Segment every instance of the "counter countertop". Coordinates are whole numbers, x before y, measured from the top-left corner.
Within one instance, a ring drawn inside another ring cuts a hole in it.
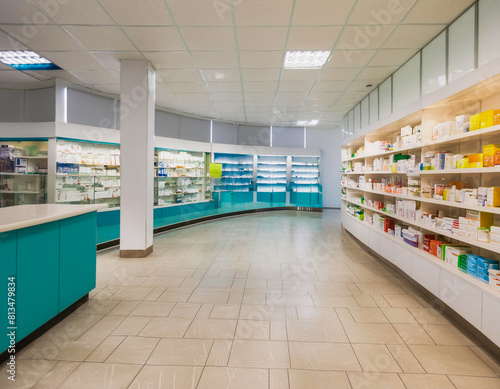
[[[107,204],[93,205],[72,205],[50,204],[40,204],[38,205],[24,205],[8,207],[0,209],[0,233],[46,223],[96,211],[100,209],[107,208]]]

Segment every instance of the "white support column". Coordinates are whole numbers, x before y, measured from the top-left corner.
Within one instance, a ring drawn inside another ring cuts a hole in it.
[[[154,164],[154,131],[155,109],[155,72],[148,61],[138,60],[121,60],[121,69],[120,139],[121,147],[121,198],[120,245],[120,256],[125,258],[136,257],[147,257],[153,250],[153,208]]]

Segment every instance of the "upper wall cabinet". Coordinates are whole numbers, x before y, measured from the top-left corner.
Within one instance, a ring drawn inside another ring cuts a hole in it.
[[[444,31],[422,50],[422,95],[428,94],[446,85],[446,31]]]
[[[393,113],[415,102],[420,99],[420,59],[421,53],[419,52],[403,66],[393,74]]]
[[[475,17],[476,8],[472,7],[449,27],[448,34],[448,82],[453,82],[466,74],[474,70],[475,66],[475,38],[476,34],[475,27],[476,26]]]
[[[500,1],[496,0],[481,0],[479,3],[479,19],[478,54],[478,65],[480,66],[500,57],[500,46],[498,43],[498,38],[500,35],[500,25],[498,22],[498,18],[500,14]]]

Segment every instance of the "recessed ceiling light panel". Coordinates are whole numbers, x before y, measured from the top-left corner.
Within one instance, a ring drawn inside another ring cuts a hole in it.
[[[331,52],[329,51],[287,51],[286,54],[284,64],[284,68],[291,69],[317,69],[323,67],[329,59]]]
[[[318,124],[319,122],[319,120],[311,120],[309,121],[306,120],[302,121],[297,121],[297,125],[300,126],[314,126]]]
[[[58,66],[52,63],[47,59],[43,57],[35,52],[31,51],[0,51],[0,62],[10,66],[18,70],[25,71],[32,70],[55,70],[60,69]]]

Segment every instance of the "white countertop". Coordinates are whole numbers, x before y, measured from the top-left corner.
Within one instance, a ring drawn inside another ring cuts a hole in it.
[[[40,204],[38,205],[24,205],[8,207],[0,209],[0,233],[46,223],[96,211],[100,209],[107,208],[107,204],[91,205],[73,205],[51,204]]]

